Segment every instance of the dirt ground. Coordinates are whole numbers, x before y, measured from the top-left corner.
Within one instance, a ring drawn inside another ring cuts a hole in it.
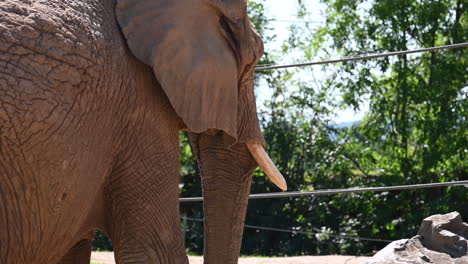
[[[238,264],[364,264],[369,257],[341,256],[309,256],[305,257],[300,257],[278,258],[241,258]],[[113,254],[112,252],[92,252],[92,262],[104,264],[115,264]],[[203,264],[202,257],[189,257],[190,264]]]

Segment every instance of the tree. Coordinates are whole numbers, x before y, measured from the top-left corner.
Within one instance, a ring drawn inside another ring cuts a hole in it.
[[[324,88],[328,90],[340,90],[342,94],[342,105],[358,108],[363,97],[370,99],[370,110],[363,122],[344,131],[337,137],[346,141],[344,155],[353,158],[355,172],[351,181],[356,185],[390,185],[467,179],[466,149],[468,136],[467,132],[468,102],[467,98],[468,74],[468,50],[466,48],[348,63],[336,67]],[[468,2],[457,0],[425,1],[393,0],[368,1],[342,0],[324,0],[327,10],[327,23],[317,34],[317,43],[332,42],[331,50],[337,50],[344,56],[402,50],[465,42],[468,38]],[[414,235],[422,219],[432,214],[458,210],[466,217],[468,212],[461,202],[468,198],[468,192],[462,188],[449,188],[384,194],[366,195],[367,211],[365,204],[350,200],[345,203],[357,205],[356,210],[345,212],[363,225],[358,233],[363,236],[397,239]]]

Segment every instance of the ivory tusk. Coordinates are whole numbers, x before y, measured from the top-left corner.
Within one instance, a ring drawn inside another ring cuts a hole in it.
[[[246,143],[247,146],[250,152],[260,167],[270,179],[274,184],[284,191],[288,190],[287,189],[287,184],[284,178],[272,161],[266,152],[261,144],[257,143]]]

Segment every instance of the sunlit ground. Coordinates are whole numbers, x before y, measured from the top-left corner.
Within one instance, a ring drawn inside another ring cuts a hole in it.
[[[311,256],[307,257],[301,257],[279,258],[257,257],[244,257],[239,260],[239,264],[308,264],[312,263],[329,264],[363,264],[370,258],[366,257],[344,256]],[[91,264],[115,264],[113,254],[113,252],[93,252]],[[189,259],[190,264],[203,264],[203,259],[199,256],[190,256]]]

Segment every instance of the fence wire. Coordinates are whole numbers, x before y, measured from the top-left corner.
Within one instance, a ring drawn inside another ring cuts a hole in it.
[[[312,235],[314,236],[321,233],[323,230],[316,228],[314,228],[315,232],[313,231],[308,231],[292,230],[276,228],[251,225],[246,224],[245,223],[244,228],[248,228],[252,229],[270,231],[288,233],[295,234]],[[391,243],[394,240],[379,239],[373,238],[369,238],[353,236],[341,235],[336,235],[329,234],[325,235],[331,238],[337,238],[355,240],[375,242]],[[203,219],[187,217],[182,217],[180,218],[185,219],[191,221],[203,222],[204,220]]]
[[[457,181],[438,183],[415,184],[409,185],[390,186],[378,187],[370,187],[358,188],[360,187],[341,189],[330,189],[310,191],[303,191],[281,192],[273,193],[251,194],[248,199],[259,199],[282,198],[300,197],[309,196],[331,195],[344,194],[358,193],[367,192],[384,192],[388,191],[411,190],[433,188],[442,187],[459,186],[463,186],[468,187],[468,180],[466,181]],[[179,202],[202,202],[204,198],[200,197],[190,197],[186,198],[179,198]]]
[[[309,66],[316,65],[320,65],[334,63],[340,63],[353,61],[374,59],[375,58],[379,58],[392,56],[396,56],[414,53],[430,52],[433,51],[451,49],[466,47],[468,47],[468,42],[464,43],[461,43],[449,45],[418,49],[391,52],[376,54],[365,55],[346,58],[329,60],[322,61],[301,63],[293,64],[280,65],[264,66],[261,65],[256,68],[255,71],[264,71],[276,69],[281,69],[288,68]]]

